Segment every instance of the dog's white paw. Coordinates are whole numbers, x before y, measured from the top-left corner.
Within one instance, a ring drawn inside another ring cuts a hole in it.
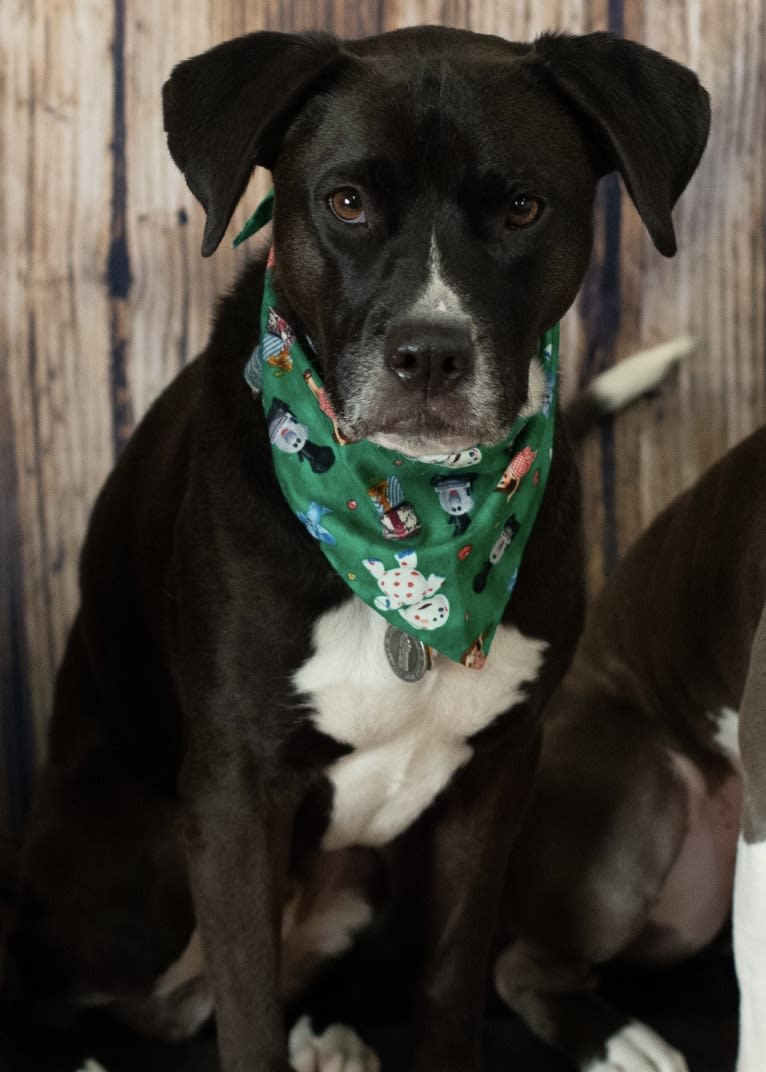
[[[107,1072],[100,1063],[93,1059],[87,1059],[82,1067],[76,1071],[79,1072]]]
[[[304,1015],[295,1025],[290,1034],[288,1044],[290,1063],[295,1072],[380,1072],[380,1063],[378,1057],[359,1037],[351,1028],[341,1025],[331,1025],[319,1036],[315,1036],[309,1017]]]
[[[688,1072],[687,1062],[681,1053],[669,1045],[657,1033],[647,1026],[637,1021],[631,1021],[606,1042],[606,1059],[590,1062],[584,1067],[583,1072]]]

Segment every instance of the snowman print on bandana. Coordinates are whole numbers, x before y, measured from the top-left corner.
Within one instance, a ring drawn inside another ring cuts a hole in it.
[[[450,608],[448,598],[438,591],[446,578],[432,573],[427,577],[417,569],[417,552],[407,550],[396,553],[397,567],[386,570],[382,561],[378,559],[363,559],[365,567],[376,579],[383,594],[375,598],[374,604],[377,609],[383,611],[397,610],[412,626],[424,630],[435,630],[447,621]]]

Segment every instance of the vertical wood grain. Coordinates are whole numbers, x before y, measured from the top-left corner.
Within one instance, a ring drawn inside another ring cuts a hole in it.
[[[674,214],[680,252],[670,261],[657,254],[627,199],[624,208],[621,268],[623,321],[617,356],[684,332],[697,337],[700,346],[656,403],[620,417],[616,425],[619,548],[622,552],[658,511],[727,449],[766,419],[766,369],[764,183],[766,175],[766,17],[760,0],[737,0],[725,5],[688,1],[665,5],[626,5],[626,33],[694,68],[712,95],[713,119],[710,140],[699,169]]]
[[[130,328],[130,369],[131,403],[138,418],[172,377],[205,345],[214,299],[232,280],[232,262],[226,238],[213,258],[202,259],[200,252],[205,217],[167,151],[161,111],[161,89],[174,64],[243,31],[233,4],[212,4],[203,2],[188,5],[185,17],[177,21],[174,33],[167,33],[167,12],[164,6],[142,2],[127,5],[125,35],[126,77],[125,93],[128,212],[128,243],[133,281],[127,305]],[[214,5],[232,18],[219,37],[212,24]]]
[[[9,432],[15,450],[15,484],[4,485],[2,509],[15,499],[17,584],[23,594],[22,613],[2,625],[23,639],[26,657],[17,663],[26,675],[23,691],[30,696],[32,727],[39,748],[43,742],[55,667],[60,657],[64,635],[77,602],[77,555],[91,503],[112,461],[111,409],[108,385],[108,310],[103,278],[107,253],[110,175],[108,146],[111,134],[110,81],[111,7],[96,0],[5,0],[0,6],[3,82],[0,131],[0,199],[5,203],[1,221],[5,271],[0,346],[8,364]]]
[[[607,28],[607,14],[608,0],[519,0],[512,2],[505,0],[386,0],[386,29],[392,29],[398,26],[434,23],[470,29],[478,32],[494,34],[518,41],[527,40],[546,30],[555,29],[581,33]]]

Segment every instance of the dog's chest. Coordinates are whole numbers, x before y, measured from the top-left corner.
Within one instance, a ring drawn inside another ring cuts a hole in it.
[[[480,671],[468,669],[438,654],[431,669],[417,682],[402,682],[391,669],[384,650],[386,620],[355,598],[321,617],[315,628],[315,651],[295,675],[295,686],[310,701],[315,728],[354,749],[327,769],[334,791],[332,819],[324,840],[324,848],[335,849],[353,844],[383,845],[410,826],[473,753],[467,740],[503,712],[524,700],[542,665],[547,642],[524,636],[516,627],[499,627],[486,666]]]

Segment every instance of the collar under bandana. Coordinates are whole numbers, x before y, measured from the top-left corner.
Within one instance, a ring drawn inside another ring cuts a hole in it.
[[[489,446],[481,444],[451,455],[415,459],[367,441],[345,442],[340,433],[320,375],[278,308],[272,280],[273,249],[265,274],[260,341],[244,370],[248,385],[262,396],[276,472],[285,499],[350,589],[392,625],[446,656],[474,668],[481,668],[515,584],[523,553],[545,490],[552,455],[558,355],[558,325],[541,337],[536,358],[542,366],[546,387],[542,409],[529,417],[517,418],[503,442]],[[273,198],[271,193],[238,236],[237,245],[271,218]]]

